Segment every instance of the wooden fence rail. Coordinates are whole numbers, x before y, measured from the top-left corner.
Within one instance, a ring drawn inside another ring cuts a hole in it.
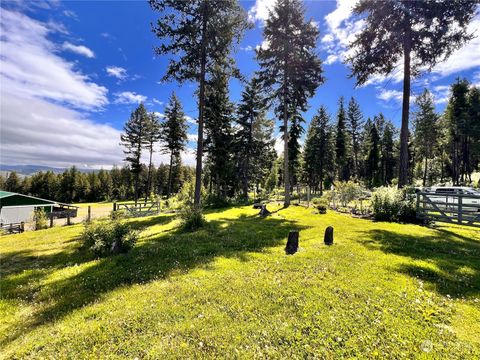
[[[114,211],[124,210],[128,216],[138,217],[154,215],[158,214],[160,211],[160,204],[158,201],[154,202],[120,203],[121,204],[114,203],[113,208]]]
[[[419,192],[417,195],[417,218],[429,221],[434,221],[451,223],[476,227],[480,227],[480,196],[468,194],[435,193],[425,192]]]

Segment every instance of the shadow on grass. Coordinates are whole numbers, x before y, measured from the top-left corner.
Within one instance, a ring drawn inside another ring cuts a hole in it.
[[[402,264],[396,269],[400,272],[419,279],[433,286],[435,291],[443,295],[449,295],[453,297],[471,297],[480,295],[480,240],[474,240],[445,229],[434,229],[432,235],[409,235],[391,231],[375,229],[366,233],[366,240],[363,241],[364,245],[370,248],[379,249],[386,253],[391,253],[430,263],[425,265],[410,261]]]
[[[241,216],[234,219],[226,218],[211,220],[205,228],[195,232],[184,233],[178,228],[159,234],[141,242],[129,253],[101,259],[86,267],[73,276],[41,285],[54,270],[73,264],[88,261],[88,254],[83,250],[70,251],[66,254],[46,255],[35,268],[40,271],[23,272],[18,269],[29,269],[30,255],[24,252],[12,253],[6,263],[16,266],[15,276],[7,276],[2,279],[2,297],[19,300],[41,302],[45,304],[28,322],[11,328],[8,337],[0,341],[0,345],[4,346],[20,336],[33,330],[37,327],[63,317],[75,310],[98,300],[105,294],[121,286],[143,283],[185,273],[194,268],[207,266],[215,257],[233,257],[243,261],[248,261],[247,252],[260,252],[277,245],[284,241],[293,226],[297,229],[305,228],[288,220],[253,216]],[[149,221],[139,221],[134,226],[145,226]],[[151,219],[152,224],[159,224]]]

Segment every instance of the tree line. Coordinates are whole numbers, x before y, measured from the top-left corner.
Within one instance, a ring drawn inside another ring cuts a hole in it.
[[[55,173],[51,171],[42,171],[30,176],[22,176],[13,171],[6,176],[0,175],[0,190],[20,193],[67,203],[78,202],[93,202],[117,200],[132,200],[135,192],[135,182],[130,166],[126,165],[120,168],[114,167],[110,170],[100,170],[92,172],[81,172],[74,166],[61,173]],[[194,175],[194,169],[188,166],[176,165],[171,172],[169,164],[161,164],[157,167],[152,166],[149,173],[147,166],[142,165],[139,172],[138,193],[144,196],[155,194],[166,196],[170,185],[171,192],[177,193],[185,182],[191,181]]]
[[[245,12],[236,0],[205,0],[201,1],[149,0],[151,8],[161,15],[151,29],[162,42],[155,50],[158,55],[172,55],[163,80],[192,81],[198,83],[198,137],[197,144],[194,205],[199,209],[203,176],[203,154],[206,149],[210,184],[222,197],[235,188],[234,184],[229,186],[227,177],[235,163],[231,156],[223,155],[222,150],[235,147],[230,142],[232,130],[226,115],[230,111],[225,90],[230,75],[242,79],[231,53],[249,26]],[[401,188],[411,182],[411,155],[409,147],[411,140],[409,128],[411,78],[433,67],[473,37],[466,29],[476,13],[477,1],[429,1],[415,2],[404,0],[383,2],[363,0],[354,7],[354,13],[364,19],[364,25],[350,46],[352,55],[345,60],[351,67],[351,76],[356,78],[357,85],[362,85],[375,75],[390,75],[403,60],[403,105],[397,166],[398,184]],[[301,114],[308,108],[308,101],[325,81],[321,61],[316,51],[319,32],[315,22],[306,20],[304,4],[299,0],[277,0],[263,27],[263,43],[256,51],[256,58],[260,68],[254,77],[268,104],[280,121],[284,145],[283,168],[283,183],[285,191],[285,205],[289,206],[292,183],[298,181],[300,139],[303,131]],[[363,170],[372,185],[393,178],[391,171],[394,161],[391,157],[394,151],[392,142],[389,138],[393,130],[389,124],[380,129],[382,119],[368,122],[368,138],[374,148],[369,155],[370,160],[362,171],[358,133],[351,134],[355,160],[348,158],[346,124],[340,120],[335,138],[321,144],[331,146],[334,142],[338,179],[350,178],[352,170],[357,177]],[[319,182],[327,171],[329,160],[325,160],[326,167],[320,170],[309,164],[308,181]],[[245,170],[249,165],[248,149],[243,155],[245,159],[241,163],[244,194],[246,181]],[[316,142],[314,133],[329,131],[316,129],[309,134],[311,144]],[[325,114],[320,111],[318,121],[320,129],[325,121]],[[465,167],[466,160],[454,160],[455,166]],[[219,113],[209,113],[209,108],[217,107]],[[461,147],[470,148],[466,139]],[[221,126],[208,129],[209,123]]]

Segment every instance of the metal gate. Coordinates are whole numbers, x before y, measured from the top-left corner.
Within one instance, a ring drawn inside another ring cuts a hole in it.
[[[417,218],[429,221],[434,221],[451,223],[476,227],[480,227],[480,196],[468,194],[433,193],[429,192],[419,192],[417,195]]]

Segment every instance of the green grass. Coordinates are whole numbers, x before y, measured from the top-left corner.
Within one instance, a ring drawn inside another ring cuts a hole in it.
[[[130,253],[101,259],[94,259],[79,247],[78,237],[83,225],[56,228],[1,237],[1,267],[0,340],[1,356],[7,358],[213,358],[416,358],[467,359],[480,357],[480,231],[458,226],[427,227],[367,221],[332,212],[325,215],[313,214],[313,210],[292,206],[263,219],[250,207],[230,208],[207,214],[208,227],[192,233],[182,233],[175,217],[166,215],[130,220],[133,226],[143,229],[139,243]],[[300,229],[300,250],[293,256],[284,255],[287,233],[293,229]],[[330,247],[323,245],[323,233],[328,224],[335,228],[335,244]]]

